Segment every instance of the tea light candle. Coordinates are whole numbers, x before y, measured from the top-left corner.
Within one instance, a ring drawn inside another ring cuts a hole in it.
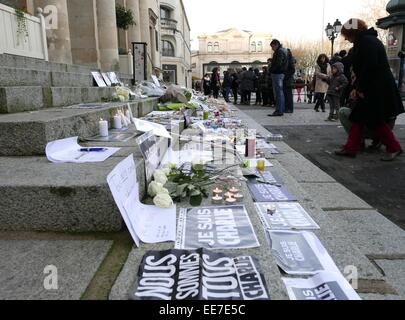
[[[233,194],[235,194],[239,193],[240,190],[234,187],[233,186],[230,190],[229,188],[229,192]]]
[[[122,121],[121,116],[117,114],[117,115],[114,116],[114,126],[113,124],[114,129],[122,129]]]
[[[215,195],[219,195],[223,193],[223,190],[222,190],[217,187],[213,190],[213,194]]]
[[[225,200],[225,201],[227,205],[231,205],[236,203],[237,201],[235,198],[231,197],[230,197]]]
[[[234,197],[235,198],[237,202],[242,202],[244,198],[244,195],[239,193],[237,194],[235,194]]]
[[[100,119],[99,126],[99,135],[102,137],[108,137],[109,135],[109,127],[108,122],[102,119]]]
[[[212,200],[212,204],[216,204],[217,205],[222,204],[223,198],[221,196],[217,195],[213,197]]]
[[[226,192],[224,196],[227,198],[231,198],[235,195],[233,193],[229,192],[227,192],[227,194]]]

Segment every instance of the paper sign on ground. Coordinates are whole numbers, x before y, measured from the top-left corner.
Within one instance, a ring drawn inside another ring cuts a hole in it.
[[[178,231],[176,243],[176,249],[196,249],[200,248],[215,249],[238,249],[259,247],[259,243],[247,212],[245,206],[242,205],[238,206],[200,207],[195,208],[181,209],[178,225]]]
[[[308,279],[290,278],[282,278],[283,281],[286,287],[291,300],[362,300],[346,279],[341,274],[325,272],[321,272],[313,277]]]
[[[139,199],[139,185],[136,178],[136,169],[133,155],[131,155],[116,166],[114,170],[108,175],[107,181],[115,201],[124,220],[138,248],[141,240],[146,243],[156,243],[170,241],[175,241],[176,233],[176,207],[169,209],[161,209],[154,206],[148,206],[141,203]]]
[[[103,78],[103,77],[100,72],[91,72],[92,75],[94,80],[95,80],[99,88],[100,87],[105,87],[107,86]]]
[[[288,231],[277,231],[267,230],[271,244],[271,249],[279,267],[284,270],[287,274],[296,275],[314,275],[322,271],[340,273],[334,262],[315,234],[305,231],[298,232]]]
[[[91,152],[83,151],[79,151],[83,148],[78,143],[78,137],[73,137],[65,139],[58,140],[48,143],[46,147],[46,155],[49,161],[55,163],[89,163],[102,162],[106,160],[114,154],[120,150],[120,148],[100,148],[104,151]]]
[[[158,136],[171,139],[172,138],[170,134],[167,130],[163,125],[156,123],[154,123],[147,121],[133,118],[137,130],[141,132],[148,132],[152,131],[152,133],[156,136]]]
[[[297,198],[293,195],[284,187],[280,187],[275,185],[260,183],[256,183],[248,182],[248,187],[253,197],[255,202],[280,202],[297,201]]]
[[[271,203],[256,203],[255,205],[260,218],[265,228],[273,230],[315,230],[320,229],[317,224],[300,204],[296,202],[273,202]],[[275,212],[271,211],[275,208]]]
[[[152,251],[145,253],[138,271],[139,278],[131,293],[131,298],[135,300],[217,300],[230,301],[253,300],[270,300],[265,280],[261,272],[259,263],[254,257],[247,255],[240,255],[236,256],[213,252],[203,249],[192,251],[175,250],[161,251]]]

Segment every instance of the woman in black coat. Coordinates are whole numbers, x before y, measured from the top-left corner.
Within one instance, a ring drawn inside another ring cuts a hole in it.
[[[391,161],[396,157],[402,153],[401,146],[387,123],[388,120],[405,112],[397,86],[389,65],[385,48],[381,41],[377,38],[378,34],[373,28],[368,29],[366,23],[361,20],[351,19],[344,26],[342,30],[342,35],[350,42],[354,44],[353,51],[353,71],[355,75],[354,88],[351,94],[351,98],[355,101],[353,110],[351,114],[350,119],[353,123],[347,143],[342,150],[336,152],[336,155],[354,157],[361,149],[363,134],[363,130],[365,126],[373,130],[378,138],[387,148],[387,155],[381,160],[386,161]]]

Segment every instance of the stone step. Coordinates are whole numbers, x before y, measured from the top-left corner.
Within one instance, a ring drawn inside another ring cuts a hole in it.
[[[96,109],[51,108],[29,113],[30,112],[5,115],[0,115],[0,156],[24,156],[43,155],[48,142],[73,136],[88,137],[98,134],[98,123],[100,118],[107,119],[111,119],[111,115],[115,113],[117,109],[127,105],[127,103],[106,103],[102,104],[102,108]],[[134,117],[141,117],[153,111],[159,100],[155,98],[150,98],[137,101],[132,101],[130,104]]]
[[[52,87],[30,86],[17,86],[13,87],[0,87],[0,113],[7,114],[7,113],[12,114],[27,111],[37,111],[45,108],[62,107],[77,104],[98,102],[111,99],[115,92],[115,88],[109,87],[102,88],[96,87]]]
[[[93,87],[93,78],[91,74],[66,72],[32,70],[19,68],[8,68],[0,67],[0,87],[31,86],[54,87]]]
[[[137,178],[140,184],[140,198],[144,197],[146,193],[145,169],[144,162],[134,138],[127,142],[106,144],[111,147],[118,147],[122,149],[112,157],[101,163],[79,164],[52,164],[44,157],[0,157],[0,190],[3,199],[0,211],[0,231],[44,231],[67,232],[115,232],[121,230],[123,224],[121,216],[111,194],[106,180],[108,175],[116,165],[133,153],[137,169]],[[163,155],[167,151],[169,140],[165,138],[158,138],[158,144]],[[86,144],[82,143],[83,146],[96,146],[102,144],[92,143]]]
[[[0,67],[18,68],[22,68],[34,70],[45,71],[65,72],[84,73],[88,73],[92,71],[98,71],[98,69],[87,66],[77,65],[71,65],[58,63],[48,62],[43,60],[32,58],[13,55],[5,54],[0,54]]]

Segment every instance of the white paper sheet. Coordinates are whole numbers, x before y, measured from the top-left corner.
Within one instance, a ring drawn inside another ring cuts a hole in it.
[[[139,199],[139,185],[136,179],[136,168],[132,154],[121,162],[108,176],[107,181],[115,201],[126,224],[138,248],[141,241],[147,243],[156,243],[170,241],[175,241],[176,235],[176,205],[169,209],[161,209],[155,206],[150,206],[142,204]]]
[[[271,248],[278,265],[288,274],[295,275],[314,275],[320,272],[325,271],[336,273],[340,273],[340,272],[336,265],[320,241],[314,233],[305,231],[298,232],[290,231],[280,231],[266,230],[271,240]]]
[[[120,150],[120,148],[105,148],[104,147],[105,151],[95,152],[81,152],[80,149],[83,148],[78,143],[78,137],[74,137],[60,140],[58,140],[48,143],[46,147],[46,155],[49,161],[55,163],[85,163],[102,162],[104,161]]]
[[[164,126],[160,124],[142,120],[138,119],[133,119],[137,130],[141,132],[148,132],[152,131],[154,135],[162,137],[171,139],[172,138],[170,134]]]
[[[181,166],[185,163],[205,163],[213,161],[213,153],[214,152],[210,151],[186,150],[175,151],[170,147],[165,154],[161,162],[161,167],[163,167],[167,164],[176,164],[177,166]]]
[[[313,277],[308,279],[292,278],[282,278],[283,281],[286,287],[291,300],[362,300],[346,279],[341,274],[326,272],[321,272]]]

